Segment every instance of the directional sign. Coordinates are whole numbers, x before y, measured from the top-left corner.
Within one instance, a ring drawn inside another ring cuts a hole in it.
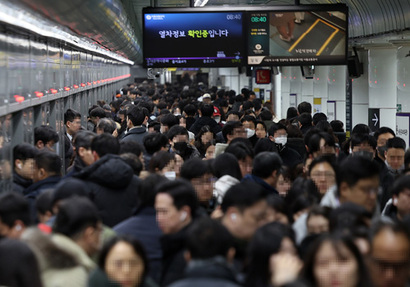
[[[380,126],[380,109],[369,109],[368,112],[369,112],[368,117],[368,124],[371,130],[374,131],[378,130]]]

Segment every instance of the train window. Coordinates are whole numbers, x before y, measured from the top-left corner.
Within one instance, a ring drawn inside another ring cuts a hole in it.
[[[34,116],[34,112],[33,108],[28,108],[23,111],[23,130],[24,142],[31,143],[29,144],[34,144],[34,119],[33,114]]]

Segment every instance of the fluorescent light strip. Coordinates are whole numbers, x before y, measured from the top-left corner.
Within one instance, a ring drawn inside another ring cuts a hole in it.
[[[94,44],[88,43],[77,36],[71,34],[56,27],[54,22],[47,21],[43,18],[35,18],[34,14],[21,9],[21,7],[13,6],[9,2],[7,6],[5,3],[0,1],[0,21],[10,25],[19,27],[30,31],[34,33],[48,38],[52,38],[67,42],[79,48],[108,57],[126,64],[133,65],[134,62],[110,51],[105,50]],[[31,22],[27,20],[32,20]]]

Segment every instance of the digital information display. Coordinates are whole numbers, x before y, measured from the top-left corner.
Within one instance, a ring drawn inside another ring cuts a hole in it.
[[[248,17],[248,35],[247,64],[251,66],[288,66],[297,65],[301,66],[308,65],[347,65],[347,7],[341,7],[341,9],[326,11],[316,11],[310,10],[296,11],[272,11],[260,12],[262,11],[249,12]]]
[[[246,65],[245,46],[243,38],[243,12],[156,12],[145,10],[143,14],[144,16],[144,37],[143,41],[144,67],[149,68],[176,67],[236,67]]]

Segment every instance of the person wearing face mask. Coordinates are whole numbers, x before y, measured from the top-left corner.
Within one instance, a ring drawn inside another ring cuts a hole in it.
[[[257,140],[258,142],[258,137],[257,137],[255,132],[256,128],[256,118],[250,115],[245,115],[241,120],[242,123],[245,129],[247,138],[248,138],[254,148],[255,147]]]
[[[383,165],[386,158],[385,157],[385,152],[387,151],[387,147],[386,144],[388,139],[395,137],[395,134],[393,130],[387,127],[380,127],[374,134],[374,136],[377,142],[377,153],[375,157],[375,160],[381,165]]]
[[[279,123],[275,123],[271,125],[268,131],[268,136],[270,140],[274,143],[282,160],[284,165],[290,168],[294,167],[298,164],[303,162],[303,160],[299,153],[292,149],[287,146],[287,130],[285,126]]]

